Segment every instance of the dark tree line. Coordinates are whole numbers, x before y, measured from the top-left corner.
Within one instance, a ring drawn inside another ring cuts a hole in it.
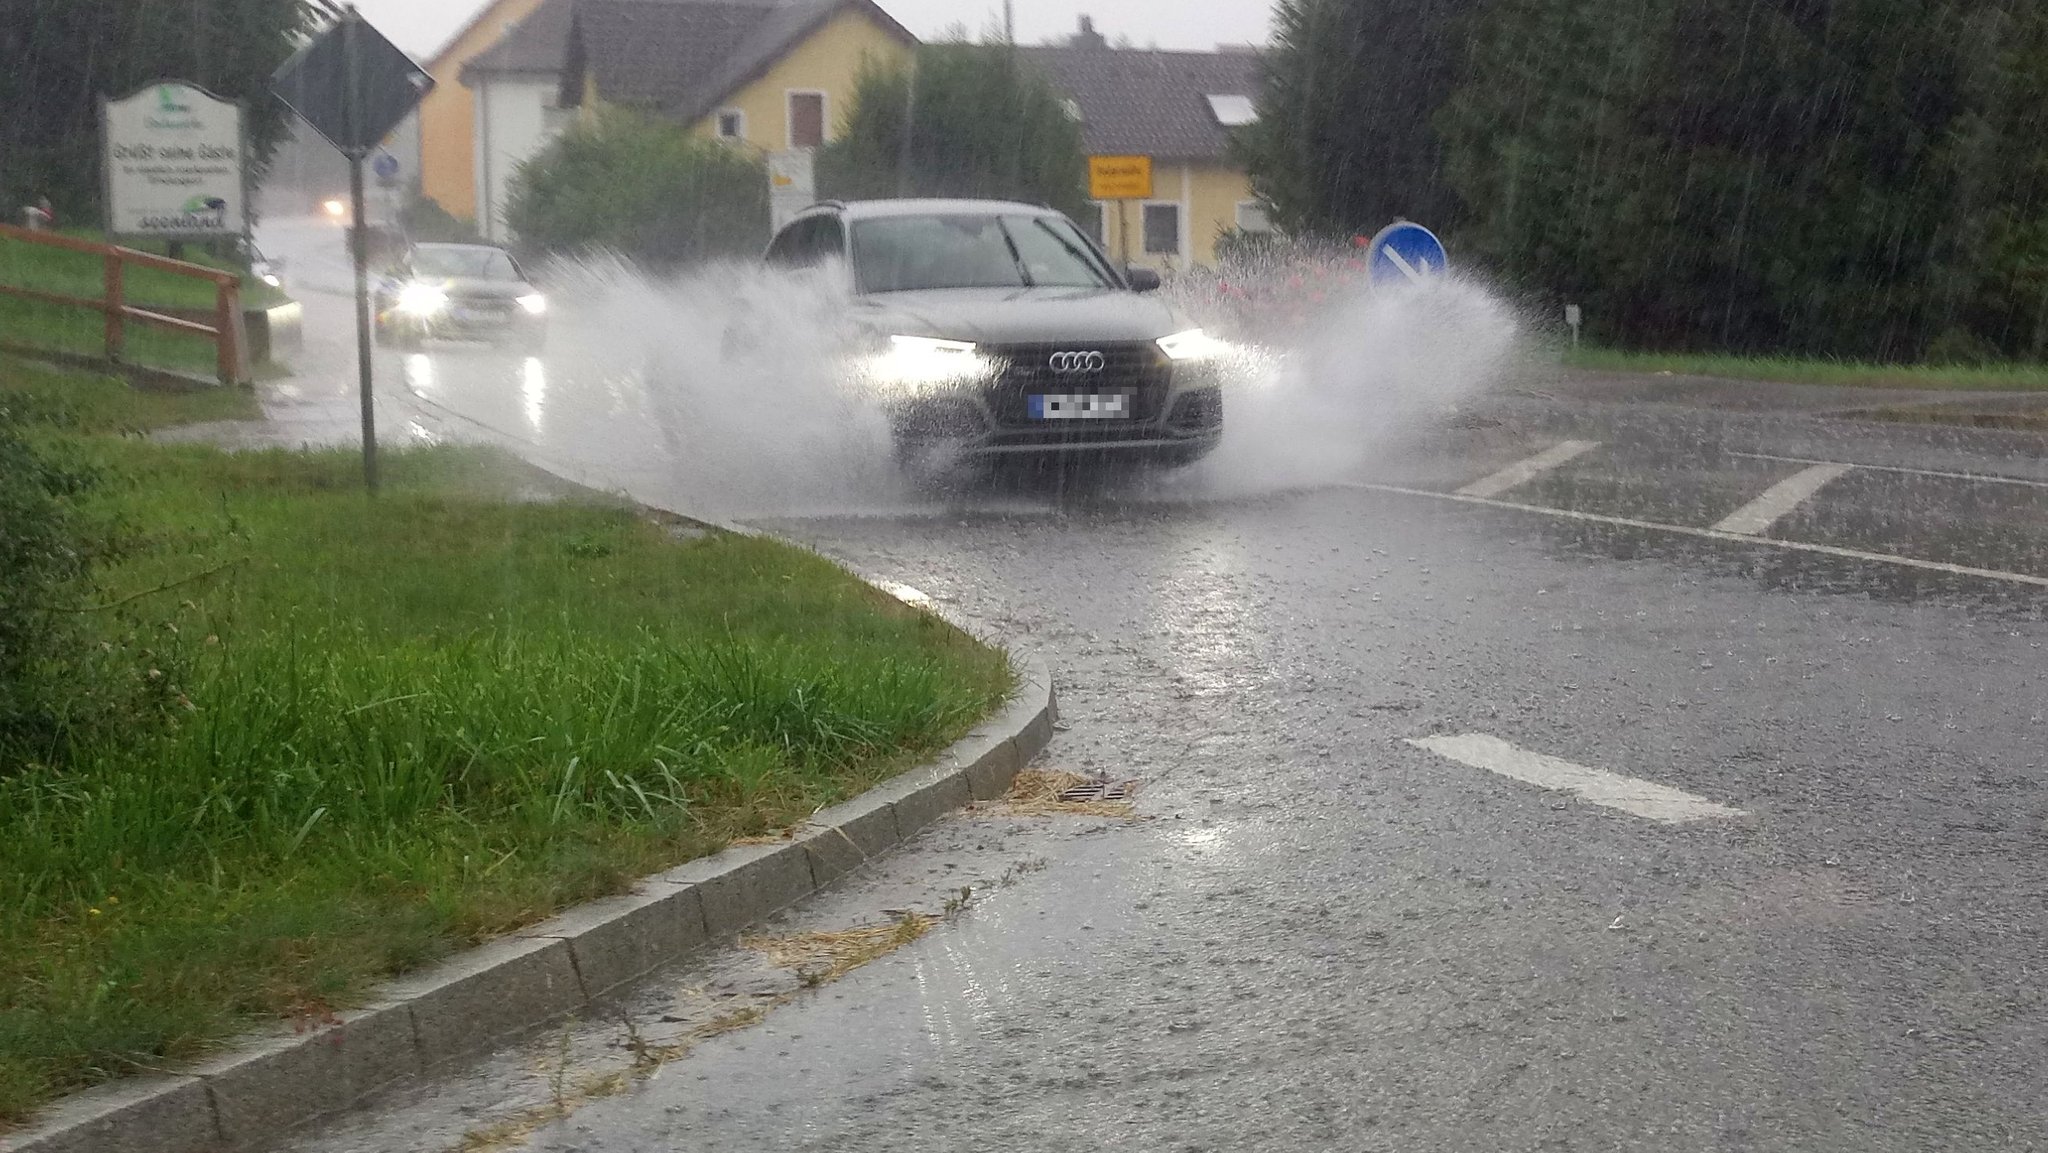
[[[1286,222],[1304,231],[1359,231],[1399,214],[1443,225],[1464,255],[1529,291],[1580,302],[1601,338],[1635,346],[1939,360],[2048,357],[2048,6],[2028,0],[1282,0],[1261,125],[1245,143],[1258,182]],[[1388,60],[1387,44],[1417,46],[1409,57]]]
[[[1086,165],[1080,126],[1066,113],[1062,98],[1051,82],[1006,44],[954,41],[920,45],[910,66],[872,68],[861,76],[838,139],[819,153],[817,178],[821,195],[845,198],[913,196],[996,197],[1047,204],[1077,215],[1087,209]]]
[[[38,196],[49,196],[65,222],[97,222],[101,196],[99,100],[121,97],[150,81],[183,79],[247,105],[252,161],[260,168],[284,133],[284,109],[267,92],[268,76],[294,51],[311,18],[305,0],[0,0],[0,167],[0,208],[9,213]]]

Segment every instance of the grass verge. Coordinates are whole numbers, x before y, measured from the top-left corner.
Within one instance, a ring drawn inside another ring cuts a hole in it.
[[[116,549],[77,613],[104,679],[77,687],[149,701],[149,714],[114,731],[79,732],[59,754],[0,766],[0,1123],[17,1121],[57,1093],[193,1057],[255,1020],[318,1019],[380,980],[749,835],[787,826],[945,747],[1009,692],[1005,657],[875,592],[817,556],[769,542],[713,535],[691,540],[629,508],[570,499],[531,501],[535,475],[495,452],[445,447],[389,455],[383,496],[360,494],[353,454],[228,453],[119,435],[177,419],[213,419],[212,401],[134,393],[115,382],[0,362],[0,399],[38,415],[37,437],[102,478],[78,509]]]
[[[1885,365],[1832,360],[1693,354],[1638,353],[1596,348],[1583,348],[1566,353],[1564,363],[1569,367],[1591,370],[1647,374],[1663,372],[1681,375],[1800,384],[1885,388],[1944,390],[2048,391],[2048,365],[1935,366],[1931,365]]]

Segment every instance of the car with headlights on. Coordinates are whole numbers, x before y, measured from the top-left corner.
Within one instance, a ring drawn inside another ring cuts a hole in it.
[[[412,246],[378,282],[373,301],[376,330],[381,341],[412,348],[429,339],[483,340],[510,344],[520,352],[538,353],[545,345],[547,300],[508,251],[488,245],[423,243]]]
[[[1085,231],[1055,209],[1005,201],[904,199],[821,203],[802,212],[775,236],[764,257],[776,269],[817,269],[846,278],[850,298],[848,374],[886,408],[898,459],[914,471],[964,460],[1083,455],[1189,463],[1215,449],[1223,430],[1223,373],[1234,350],[1205,333],[1154,295],[1161,282],[1153,272],[1118,268]]]

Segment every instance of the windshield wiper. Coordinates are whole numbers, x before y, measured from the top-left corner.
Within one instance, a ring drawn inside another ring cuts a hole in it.
[[[1032,276],[1019,248],[1004,221],[997,219],[998,227],[1024,287],[1035,287]]]
[[[1041,218],[1033,218],[1031,223],[1051,237],[1084,266],[1100,274],[1102,270],[1095,259],[1074,244]]]

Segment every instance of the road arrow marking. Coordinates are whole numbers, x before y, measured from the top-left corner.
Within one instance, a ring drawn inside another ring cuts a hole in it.
[[[1680,790],[1588,767],[1528,750],[1484,733],[1410,739],[1405,742],[1451,760],[1548,790],[1570,792],[1591,803],[1668,824],[1746,816],[1744,812]]]

